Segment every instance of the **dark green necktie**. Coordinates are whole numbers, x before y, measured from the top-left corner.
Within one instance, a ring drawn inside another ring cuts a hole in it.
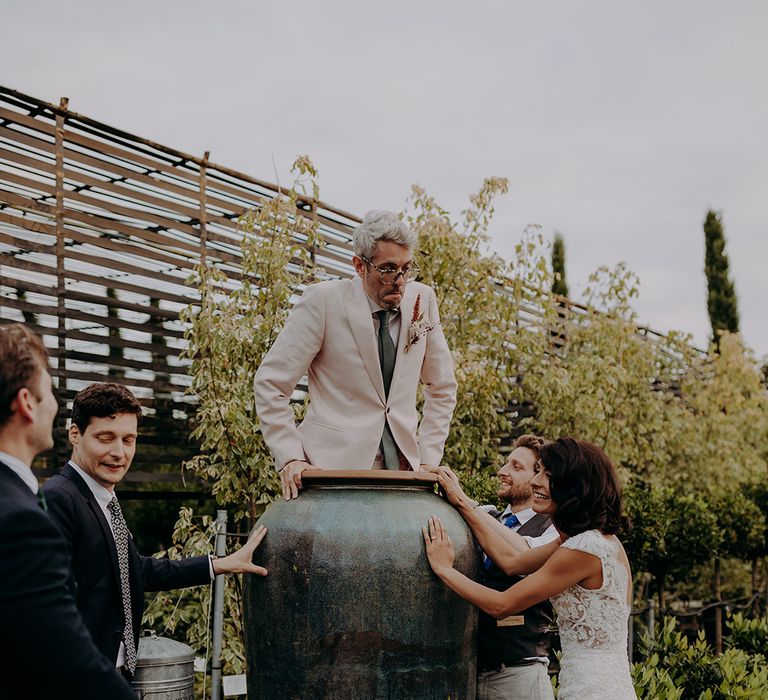
[[[396,355],[396,349],[389,331],[389,325],[390,311],[382,310],[375,313],[379,316],[378,349],[383,381],[386,397],[389,392],[395,365]],[[399,470],[399,458],[397,446],[392,435],[388,422],[385,417],[385,423],[380,446],[386,469]]]
[[[44,492],[41,487],[38,487],[37,496],[38,502],[40,506],[43,510],[47,512],[48,508]]]

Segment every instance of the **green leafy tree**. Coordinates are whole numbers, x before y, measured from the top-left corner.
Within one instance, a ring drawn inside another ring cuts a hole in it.
[[[726,490],[730,485],[748,482],[765,473],[768,450],[768,397],[762,385],[758,365],[737,334],[723,333],[718,348],[713,345],[707,355],[692,354],[680,382],[680,401],[676,407],[678,411],[671,421],[676,432],[669,451],[670,463],[678,467],[670,480],[684,489],[706,489],[712,492]]]
[[[742,485],[742,494],[756,507],[760,514],[760,521],[763,527],[762,536],[753,541],[753,545],[746,553],[746,557],[751,563],[751,589],[754,597],[759,591],[759,564],[760,560],[768,557],[768,464],[763,473],[756,476],[753,480]],[[753,607],[753,611],[756,615],[760,611],[757,599]]]
[[[735,334],[739,329],[739,318],[736,294],[733,283],[729,276],[729,263],[725,248],[725,238],[721,215],[711,210],[707,212],[704,224],[705,244],[705,271],[708,286],[707,305],[714,341],[717,342],[721,331],[727,331]]]
[[[240,280],[232,281],[214,264],[204,259],[190,280],[200,291],[200,303],[183,311],[182,319],[188,323],[184,356],[192,360],[190,393],[197,395],[196,426],[192,434],[199,441],[201,452],[184,466],[209,483],[219,505],[227,508],[235,529],[247,533],[261,509],[279,493],[279,482],[270,453],[259,431],[259,423],[253,405],[252,383],[255,371],[285,322],[295,293],[314,276],[313,250],[322,243],[316,221],[300,212],[301,201],[307,198],[306,187],[311,187],[312,197],[317,200],[316,171],[308,158],[299,158],[292,169],[297,178],[290,191],[265,202],[240,220],[242,261]],[[187,642],[201,654],[208,644],[210,587],[201,587],[159,594],[145,612],[145,621],[185,636]],[[173,546],[159,555],[174,558],[212,552],[213,521],[210,516],[197,517],[190,509],[182,508],[174,530]],[[226,673],[243,672],[241,577],[228,576],[225,591],[225,648],[223,652]]]
[[[684,577],[694,565],[708,561],[721,543],[723,536],[715,515],[704,500],[689,494],[683,494],[675,489],[635,481],[625,490],[624,502],[630,525],[621,536],[635,573],[646,571],[653,576],[656,585],[660,610],[666,609],[666,585],[670,578]]]
[[[531,291],[530,284],[542,284],[547,275],[545,260],[529,255],[537,247],[527,241],[519,245],[512,268],[497,256],[488,254],[485,249],[488,242],[487,228],[493,216],[493,198],[507,191],[507,181],[499,178],[486,179],[478,193],[470,198],[470,206],[457,224],[421,187],[413,186],[405,214],[406,222],[418,233],[420,280],[433,287],[437,295],[443,329],[451,348],[458,384],[457,404],[445,450],[444,462],[458,469],[468,476],[497,461],[500,438],[511,431],[510,417],[505,410],[518,394],[514,379],[518,373],[526,337],[518,333],[516,323],[520,306]],[[478,481],[477,488],[484,488]]]
[[[219,268],[203,260],[191,281],[199,288],[200,306],[190,306],[181,317],[189,323],[185,336],[187,343],[184,355],[192,360],[190,393],[197,395],[196,426],[192,435],[200,441],[201,453],[186,463],[185,467],[209,483],[219,504],[229,508],[236,522],[247,516],[252,523],[260,507],[271,500],[278,491],[278,480],[270,453],[258,429],[259,423],[253,404],[252,382],[257,368],[283,326],[296,291],[314,277],[313,249],[321,243],[316,221],[301,214],[299,204],[309,183],[316,198],[315,169],[308,159],[300,157],[292,167],[298,178],[289,192],[269,200],[241,220],[242,275],[239,284],[229,280]]]
[[[673,373],[672,363],[660,343],[650,341],[639,333],[631,303],[637,292],[638,280],[623,264],[614,269],[602,268],[592,276],[586,294],[591,310],[564,320],[563,333],[569,340],[556,351],[543,354],[540,360],[527,365],[523,378],[525,396],[535,405],[534,430],[546,436],[573,435],[600,444],[625,473],[663,474],[669,466],[668,456],[669,426],[668,404],[676,399],[670,392],[650,390],[659,381],[671,381]]]
[[[565,249],[564,240],[561,234],[556,233],[554,239],[552,250],[552,264],[553,276],[552,293],[565,297],[569,297],[569,291],[566,279],[565,262]]]
[[[740,488],[731,487],[716,494],[710,501],[710,506],[717,515],[718,527],[724,532],[716,552],[721,558],[732,558],[749,562],[756,553],[765,551],[766,520],[758,505],[750,499],[745,497],[745,493],[749,493],[750,487],[746,485]]]
[[[749,561],[753,552],[764,543],[765,519],[757,505],[745,497],[742,489],[733,486],[717,493],[710,497],[710,506],[717,515],[717,523],[723,534],[714,553],[712,591],[715,601],[722,601],[722,564],[724,559],[738,559],[744,561]],[[715,648],[719,654],[722,650],[722,630],[723,610],[719,606],[715,611]]]

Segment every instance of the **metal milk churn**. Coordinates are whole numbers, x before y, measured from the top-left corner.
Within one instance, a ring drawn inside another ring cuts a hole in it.
[[[174,640],[157,636],[154,631],[144,630],[139,640],[137,664],[132,684],[141,700],[194,700],[194,652],[190,646]]]

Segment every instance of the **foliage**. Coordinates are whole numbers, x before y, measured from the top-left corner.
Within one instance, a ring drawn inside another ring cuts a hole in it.
[[[676,622],[671,618],[664,621],[655,639],[644,639],[647,655],[646,661],[633,665],[632,674],[639,700],[665,700],[674,698],[684,700],[730,700],[735,699],[752,700],[765,697],[768,692],[768,673],[763,656],[749,654],[748,650],[731,648],[721,656],[716,656],[704,640],[702,632],[692,644],[676,628]]]
[[[717,517],[717,527],[722,531],[723,536],[717,550],[717,555],[723,557],[730,557],[748,561],[752,559],[753,553],[760,551],[764,544],[766,526],[765,517],[756,504],[745,497],[741,489],[731,487],[718,493],[711,498],[710,505]]]
[[[728,634],[725,638],[726,645],[730,648],[740,649],[753,654],[760,654],[768,659],[768,619],[762,618],[751,619],[745,618],[742,613],[736,613],[727,620],[726,624]]]
[[[552,293],[565,297],[569,297],[569,291],[566,279],[565,264],[565,247],[563,238],[561,234],[556,233],[554,238],[551,256],[553,276]]]
[[[487,228],[493,214],[493,199],[508,190],[507,180],[499,178],[486,179],[478,193],[470,198],[471,205],[463,214],[463,222],[457,223],[421,188],[414,185],[405,214],[406,221],[419,235],[419,252],[420,280],[435,290],[440,310],[442,327],[451,347],[458,384],[457,403],[443,461],[466,474],[475,474],[487,463],[498,460],[499,437],[510,433],[511,424],[505,410],[517,395],[515,384],[509,380],[518,374],[521,352],[514,328],[518,309],[525,293],[522,274],[530,285],[546,275],[546,263],[540,259],[530,264],[526,242],[518,247],[518,258],[525,258],[526,263],[514,278],[509,295],[501,293],[503,283],[514,271],[499,256],[486,254],[484,248],[488,241]]]
[[[707,305],[714,341],[717,342],[722,331],[737,333],[739,329],[739,319],[736,294],[733,283],[729,277],[729,264],[727,255],[725,251],[725,237],[720,214],[710,210],[707,214],[704,224],[705,244],[705,271],[708,286]]]
[[[288,193],[264,202],[261,208],[248,214],[241,220],[242,280],[236,285],[228,281],[222,270],[202,260],[190,282],[198,286],[201,298],[199,308],[190,306],[181,317],[190,324],[185,334],[187,344],[184,355],[192,360],[190,392],[197,395],[196,426],[192,436],[200,440],[202,452],[184,466],[210,483],[218,503],[232,508],[236,522],[246,515],[254,521],[258,505],[272,500],[278,489],[278,480],[269,451],[258,429],[258,421],[253,404],[252,383],[255,372],[283,325],[296,289],[313,277],[314,271],[312,251],[321,242],[316,221],[300,214],[299,201],[304,194],[307,178],[316,196],[316,172],[309,159],[299,158],[293,166],[298,178]]]
[[[622,264],[613,269],[601,268],[592,276],[586,294],[591,310],[576,317],[564,327],[562,334],[567,339],[558,351],[547,354],[543,361],[529,365],[524,377],[525,395],[536,405],[535,430],[546,436],[573,435],[599,444],[623,470],[644,474],[667,471],[668,463],[666,456],[669,437],[667,407],[674,397],[665,392],[651,390],[657,382],[672,380],[672,367],[659,344],[649,341],[639,334],[630,301],[637,295],[638,279]]]
[[[211,607],[212,585],[156,593],[144,612],[143,625],[154,629],[157,633],[183,639],[195,650],[196,655],[208,658],[211,642]],[[216,524],[211,516],[196,517],[191,509],[184,506],[174,527],[173,544],[169,549],[155,556],[159,558],[179,559],[213,553]],[[225,674],[245,673],[242,634],[242,581],[239,575],[224,576],[225,585],[224,643],[222,656]]]
[[[738,335],[726,333],[720,336],[719,348],[712,346],[706,355],[691,355],[686,372],[680,383],[681,400],[672,419],[676,434],[669,455],[670,462],[680,466],[678,473],[669,480],[684,488],[695,486],[717,492],[736,484],[752,480],[766,473],[766,455],[768,451],[768,397],[761,383],[758,365]]]
[[[672,488],[633,481],[625,492],[625,507],[631,526],[621,535],[629,559],[636,575],[639,571],[647,571],[654,577],[659,595],[660,607],[665,607],[664,590],[668,578],[683,577],[690,571],[693,565],[707,561],[722,542],[723,533],[711,508],[699,497]]]
[[[761,520],[763,527],[762,539],[757,540],[753,549],[747,553],[747,557],[752,560],[762,557],[768,556],[768,468],[759,474],[753,479],[744,483],[741,488],[744,496],[757,507],[761,515]]]

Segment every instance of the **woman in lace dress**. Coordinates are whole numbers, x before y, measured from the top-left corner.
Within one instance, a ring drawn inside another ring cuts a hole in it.
[[[497,591],[476,583],[453,568],[454,551],[439,519],[432,517],[423,532],[429,563],[436,574],[452,589],[468,601],[500,620],[520,612],[549,597],[556,612],[562,647],[561,671],[559,677],[559,700],[635,700],[627,654],[627,625],[631,604],[631,574],[626,554],[616,535],[622,521],[620,488],[614,466],[600,448],[590,443],[566,437],[542,446],[536,473],[531,482],[534,495],[534,511],[549,514],[561,535],[561,540],[531,550],[525,541],[484,513],[462,492],[447,469],[438,474],[440,484],[449,500],[470,524],[481,546],[494,562],[509,574],[529,574],[520,582],[505,591]]]

